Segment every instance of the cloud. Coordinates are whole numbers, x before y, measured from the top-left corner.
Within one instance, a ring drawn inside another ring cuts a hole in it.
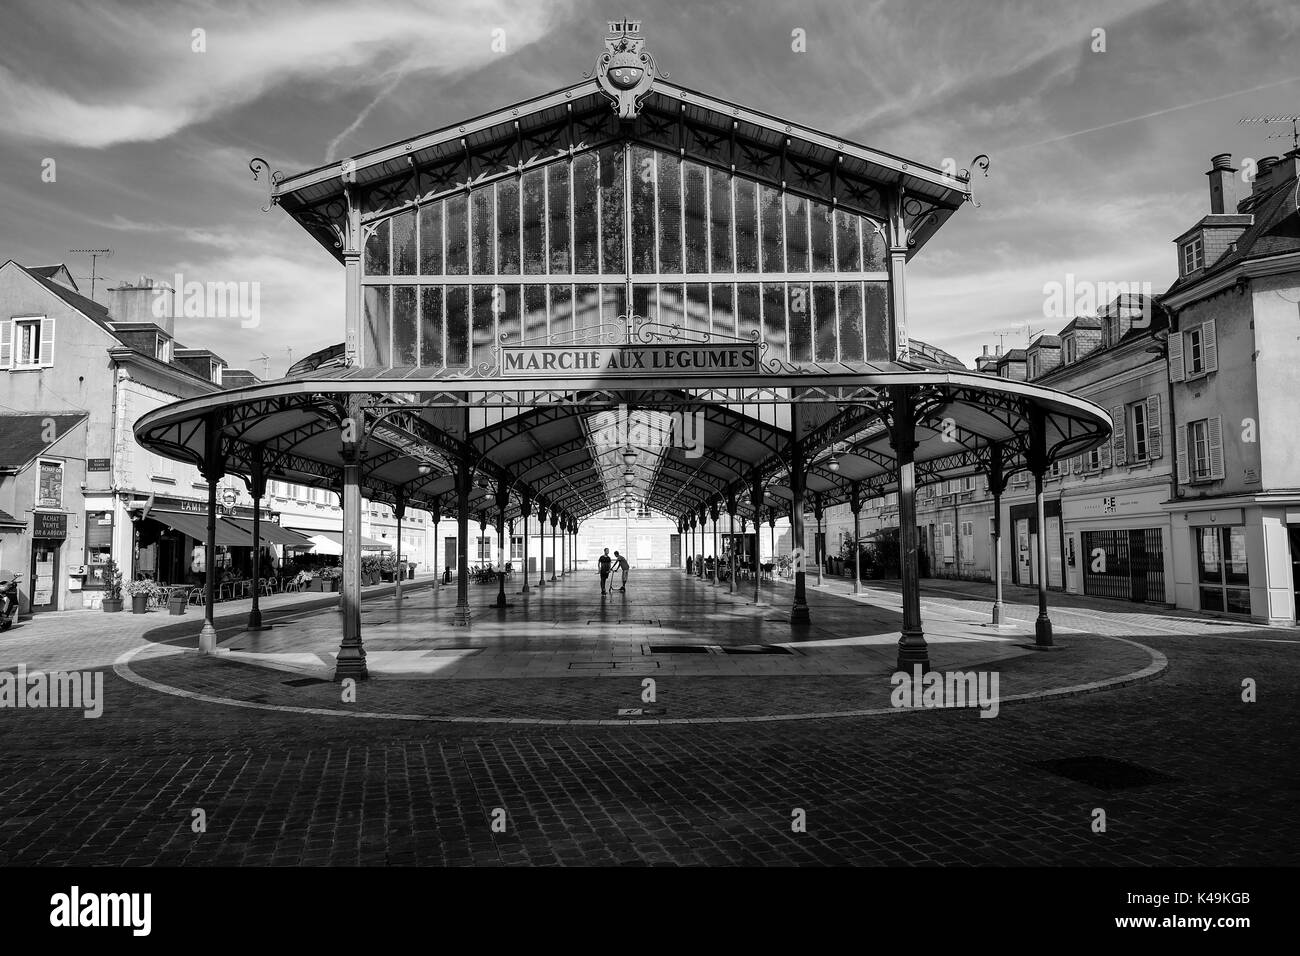
[[[48,27],[75,49],[13,65],[23,54],[6,43],[0,74],[0,115],[6,116],[6,135],[89,148],[163,140],[194,124],[230,113],[284,84],[316,85],[315,89],[366,88],[402,61],[411,72],[451,73],[489,62],[492,28],[505,29],[509,50],[533,41],[566,9],[568,0],[542,0],[519,6],[502,0],[464,0],[455,4],[387,0],[368,5],[362,14],[353,3],[266,6],[247,3],[189,11],[160,21],[157,12],[136,6],[84,4],[80,13],[32,6],[31,16],[49,18]],[[77,33],[64,30],[64,21],[80,17],[96,22],[97,31]],[[191,29],[206,29],[206,53],[191,50]],[[83,76],[63,68],[70,56],[84,58]],[[141,37],[149,37],[143,54]]]

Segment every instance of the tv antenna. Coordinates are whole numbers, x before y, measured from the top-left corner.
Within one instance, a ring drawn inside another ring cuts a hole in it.
[[[91,300],[95,301],[95,286],[97,282],[97,261],[99,257],[111,258],[113,250],[109,248],[103,249],[73,249],[68,251],[72,254],[87,254],[91,256],[92,262],[92,274],[89,278],[91,282]],[[84,279],[88,277],[80,277]]]
[[[1283,123],[1289,123],[1293,126],[1291,136],[1293,143],[1293,150],[1300,150],[1300,115],[1283,115],[1279,114],[1253,117],[1246,117],[1239,120],[1239,125],[1250,125],[1254,124],[1267,125]],[[1283,138],[1286,133],[1274,133],[1265,138],[1272,139]]]
[[[269,357],[264,351],[260,356],[250,359],[250,361],[262,361],[264,365],[263,381],[269,379]]]

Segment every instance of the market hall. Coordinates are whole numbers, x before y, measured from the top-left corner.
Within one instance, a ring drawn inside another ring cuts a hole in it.
[[[790,627],[810,622],[802,547],[807,512],[893,493],[899,496],[902,625],[896,662],[903,671],[932,664],[920,614],[915,495],[917,484],[982,474],[996,498],[1018,470],[1033,475],[1041,523],[1044,473],[1057,461],[1099,446],[1112,431],[1109,415],[1088,401],[1044,387],[951,368],[908,335],[907,264],[972,195],[971,180],[670,83],[659,70],[636,21],[613,21],[591,76],[561,90],[296,175],[283,176],[260,158],[249,164],[268,198],[340,262],[346,278],[342,345],[325,346],[282,379],[172,403],[136,422],[136,440],[158,454],[197,465],[210,484],[206,540],[216,542],[216,482],[227,473],[245,477],[257,502],[272,479],[339,491],[344,513],[341,640],[334,677],[367,677],[360,599],[361,497],[455,522],[459,539],[456,607],[444,626],[472,626],[467,566],[470,521],[539,528],[560,569],[570,569],[581,522],[629,495],[670,516],[692,541],[721,519],[754,523],[788,517],[796,544]],[[612,417],[630,414],[701,420],[695,446],[620,447],[602,440]],[[215,652],[211,566],[200,651]],[[1045,588],[1040,584],[1036,642],[1053,642]]]

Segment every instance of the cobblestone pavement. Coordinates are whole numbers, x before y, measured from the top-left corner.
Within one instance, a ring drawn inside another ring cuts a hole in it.
[[[0,668],[90,668],[104,672],[105,713],[92,721],[69,709],[0,709],[0,862],[11,864],[757,864],[1054,864],[1117,865],[1296,864],[1300,778],[1295,759],[1300,644],[1295,631],[1215,622],[1183,614],[1053,595],[1053,620],[1070,632],[1062,641],[1087,645],[1090,635],[1130,638],[1169,657],[1161,678],[1091,694],[1027,702],[983,720],[972,710],[932,710],[906,716],[682,725],[561,726],[348,719],[220,705],[158,692],[118,678],[111,663],[169,621],[80,611],[36,620],[0,637]],[[985,586],[931,581],[925,596],[929,613],[987,615],[990,596]],[[228,690],[253,669],[186,656],[157,661]],[[484,708],[509,711],[511,688],[546,681],[478,682]],[[1010,616],[1030,622],[1036,611],[1031,593],[1008,594]],[[306,596],[268,601],[269,612],[295,614],[311,607]],[[198,618],[192,614],[169,642],[191,648]],[[236,604],[217,623],[238,631],[242,609]],[[1259,700],[1243,703],[1242,681],[1254,680]],[[196,808],[206,814],[206,832],[191,830]],[[802,810],[807,832],[793,832],[791,821]],[[505,833],[491,829],[497,809],[504,812]],[[1105,811],[1106,832],[1093,832],[1098,809]]]

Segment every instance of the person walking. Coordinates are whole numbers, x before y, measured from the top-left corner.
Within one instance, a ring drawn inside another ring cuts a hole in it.
[[[625,556],[620,555],[618,551],[614,552],[617,568],[621,573],[621,585],[619,590],[625,592],[630,566]]]
[[[607,548],[598,560],[598,570],[600,577],[600,587],[602,595],[606,593],[606,587],[610,575],[612,562],[609,553],[609,549]]]

